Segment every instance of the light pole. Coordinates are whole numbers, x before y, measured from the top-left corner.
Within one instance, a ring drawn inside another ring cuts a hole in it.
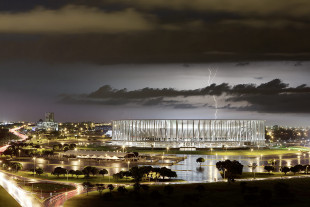
[[[124,153],[125,146],[124,145],[122,146],[123,152]]]
[[[36,157],[33,157],[34,166],[33,173],[35,178],[35,167],[36,169],[35,164]]]
[[[129,167],[130,161],[127,162],[128,166],[128,170],[129,172]]]
[[[19,151],[19,156],[20,158],[20,154],[21,150],[19,148],[18,153]]]
[[[169,150],[169,147],[167,147],[167,154]]]
[[[252,170],[254,179],[255,179],[255,170],[258,165],[255,163],[251,164],[253,165],[248,165],[248,168],[249,166]]]

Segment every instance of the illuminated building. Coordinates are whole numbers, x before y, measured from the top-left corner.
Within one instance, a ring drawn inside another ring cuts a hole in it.
[[[58,131],[58,124],[59,123],[55,122],[54,117],[54,113],[50,112],[46,113],[45,114],[45,120],[44,122],[41,118],[37,123],[37,127],[36,125],[35,130],[39,130],[54,131]]]
[[[112,123],[113,130],[112,137],[113,144],[119,145],[139,147],[170,148],[205,148],[228,147],[243,147],[255,145],[265,145],[265,121],[261,120],[117,120]]]

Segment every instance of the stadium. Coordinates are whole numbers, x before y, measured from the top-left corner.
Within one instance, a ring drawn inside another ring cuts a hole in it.
[[[238,147],[261,146],[265,144],[265,120],[205,120],[173,120],[121,120],[113,121],[112,140],[113,144],[129,147],[174,148],[205,148]]]

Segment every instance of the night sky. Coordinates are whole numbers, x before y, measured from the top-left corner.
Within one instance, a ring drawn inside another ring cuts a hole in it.
[[[48,111],[55,112],[56,121],[107,121],[119,119],[150,118],[169,118],[189,119],[202,118],[211,119],[215,118],[216,106],[214,98],[217,102],[217,119],[264,119],[269,124],[275,124],[295,126],[310,126],[310,100],[310,38],[310,0],[275,0],[271,1],[263,0],[147,0],[91,0],[32,0],[0,1],[0,121],[38,121]]]

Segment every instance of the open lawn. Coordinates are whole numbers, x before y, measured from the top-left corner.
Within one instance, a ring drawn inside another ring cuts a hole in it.
[[[75,187],[71,185],[67,185],[51,183],[36,183],[30,184],[32,183],[28,183],[25,185],[21,185],[22,187],[23,188],[28,191],[41,192],[42,189],[42,193],[49,193],[51,192],[56,193],[68,191],[76,189],[75,188]]]
[[[142,190],[137,194],[132,191],[132,188],[128,188],[129,192],[124,194],[118,193],[116,189],[114,189],[111,197],[108,190],[104,190],[103,196],[100,196],[98,191],[91,192],[88,196],[84,194],[74,197],[66,202],[64,206],[67,207],[73,207],[96,206],[100,203],[100,206],[111,206],[115,207],[134,206],[146,206],[150,207],[175,206],[221,207],[248,206],[266,206],[287,207],[291,206],[308,207],[310,200],[309,194],[310,192],[310,178],[296,178],[292,179],[272,180],[254,181],[245,183],[243,182],[236,182],[231,184],[227,183],[192,184],[169,185],[173,188],[164,190],[165,186],[150,186],[150,190]]]
[[[177,149],[169,149],[171,150],[163,149],[159,149],[137,148],[132,147],[130,148],[125,148],[126,151],[132,152],[136,152],[150,154],[162,154],[163,152],[166,154],[188,154],[211,155],[233,155],[237,156],[241,155],[246,156],[258,156],[263,155],[261,156],[272,155],[278,155],[292,153],[301,153],[301,151],[310,151],[310,148],[306,147],[290,147],[286,148],[266,149],[258,149],[256,148],[252,150],[250,149],[240,149],[236,150],[232,149],[213,149],[212,151],[209,149],[200,150],[194,151],[181,151]],[[79,149],[86,150],[92,150],[113,151],[118,150],[122,151],[123,149],[121,147],[103,146],[98,146],[100,147],[90,145],[87,147],[78,147]]]
[[[20,207],[20,206],[16,200],[2,187],[0,185],[0,206],[7,207]]]
[[[270,174],[267,172],[256,172],[255,175],[255,178],[266,178],[281,177],[285,178],[286,177],[302,176],[309,176],[310,179],[310,174],[298,173],[295,174],[295,176],[292,172],[288,172],[285,176],[285,174],[281,172],[271,172]],[[242,175],[237,177],[238,178],[244,179],[245,178],[253,178],[254,176],[254,174],[251,172],[243,172]]]

